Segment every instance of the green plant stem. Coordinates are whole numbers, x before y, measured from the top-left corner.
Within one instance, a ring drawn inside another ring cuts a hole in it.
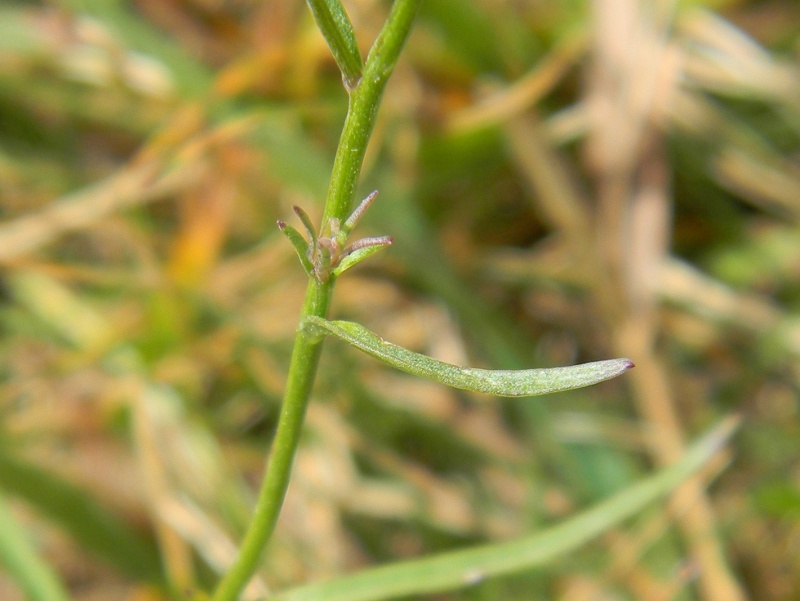
[[[274,529],[285,496],[310,394],[318,365],[323,338],[298,329],[293,350],[282,408],[272,450],[254,513],[234,564],[220,582],[212,597],[213,601],[235,601],[257,568],[266,545]],[[354,196],[366,149],[374,124],[383,91],[408,34],[420,0],[396,0],[385,24],[368,57],[363,77],[350,92],[348,111],[336,155],[323,217],[323,225],[332,217],[344,221]],[[300,317],[300,325],[309,314],[326,318],[335,278],[320,282],[311,277]]]
[[[361,80],[356,88],[351,91],[349,109],[335,159],[323,217],[323,223],[330,218],[336,218],[342,221],[349,215],[364,157],[382,95],[411,27],[412,22],[421,0],[397,0],[393,5],[386,22],[368,55]]]
[[[274,529],[289,481],[292,464],[302,430],[302,426],[322,347],[320,339],[305,334],[300,329],[296,336],[281,413],[266,473],[261,488],[254,513],[239,550],[239,554],[236,561],[220,583],[213,597],[213,601],[234,601],[255,572],[266,544]],[[302,311],[303,315],[326,313],[333,287],[328,283],[320,283],[311,278]]]

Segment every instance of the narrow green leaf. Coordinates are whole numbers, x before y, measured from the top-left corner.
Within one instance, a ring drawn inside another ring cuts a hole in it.
[[[328,582],[305,585],[270,597],[268,601],[375,601],[465,588],[485,579],[545,565],[572,551],[628,518],[670,491],[704,465],[728,440],[738,425],[737,418],[726,418],[687,450],[681,460],[570,519],[536,534],[505,542],[495,543],[420,559],[400,562],[366,570]]]
[[[313,270],[313,266],[307,255],[308,243],[296,229],[282,221],[277,222],[279,228],[286,236],[292,245],[307,275],[311,275]]]
[[[584,387],[618,376],[634,366],[633,362],[624,358],[601,361],[566,367],[519,370],[491,370],[463,367],[443,362],[390,343],[359,324],[346,321],[330,321],[311,315],[304,318],[306,326],[323,334],[332,334],[368,354],[396,368],[456,388],[507,397],[533,396]]]
[[[351,267],[392,244],[392,239],[388,237],[365,239],[365,243],[359,247],[354,249],[342,258],[336,267],[332,272],[336,277]]]
[[[363,216],[374,201],[378,194],[376,189],[367,196],[361,202],[346,220],[342,227],[342,231],[346,237],[357,225]]]
[[[316,230],[308,214],[300,206],[293,206],[293,210],[303,224],[308,236],[309,247],[316,248],[318,239]]]
[[[70,598],[55,572],[37,553],[25,531],[10,512],[9,508],[0,495],[0,565],[4,570],[19,587],[29,601],[66,601]]]
[[[352,24],[340,0],[307,0],[316,22],[326,41],[342,73],[344,83],[348,89],[352,89],[357,84],[361,77],[363,64]]]

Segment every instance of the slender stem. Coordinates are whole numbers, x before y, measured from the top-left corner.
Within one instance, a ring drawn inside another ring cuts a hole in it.
[[[274,529],[290,478],[292,464],[302,430],[302,426],[321,351],[321,339],[312,337],[299,328],[295,341],[284,399],[270,458],[253,516],[239,550],[239,554],[236,561],[220,583],[213,597],[214,601],[235,601],[257,568],[264,548]],[[302,312],[303,315],[325,315],[332,290],[330,283],[320,283],[311,278]]]
[[[328,218],[336,218],[343,222],[350,213],[350,208],[365,154],[383,91],[410,31],[411,25],[421,0],[396,0],[382,30],[369,53],[361,80],[358,85],[351,93],[349,109],[336,155],[322,223]]]
[[[234,564],[221,581],[212,597],[213,601],[235,601],[257,568],[266,545],[274,529],[285,496],[322,347],[322,340],[298,328],[293,351],[282,408],[271,454],[254,513]],[[361,80],[350,91],[349,107],[336,155],[323,217],[323,225],[332,217],[344,221],[349,211],[383,91],[408,34],[420,0],[396,0],[384,26],[370,53]],[[311,277],[309,283],[299,323],[309,315],[326,318],[335,278],[320,282]]]

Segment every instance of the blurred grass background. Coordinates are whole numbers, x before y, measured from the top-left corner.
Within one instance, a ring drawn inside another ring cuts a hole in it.
[[[654,1],[426,0],[405,53],[387,91],[365,168],[362,192],[381,191],[359,234],[394,236],[395,246],[344,276],[336,288],[333,316],[360,321],[392,341],[454,363],[513,369],[629,355],[638,368],[613,383],[533,401],[484,399],[398,374],[332,340],[325,351],[289,496],[254,595],[388,561],[534,532],[598,501],[680,456],[684,443],[724,415],[741,413],[743,426],[728,457],[655,508],[551,568],[485,582],[437,600],[800,599],[800,362],[800,5],[791,1]],[[77,600],[166,600],[165,581],[179,590],[208,587],[230,561],[248,516],[277,414],[306,277],[275,223],[299,203],[318,219],[347,102],[340,76],[303,2],[283,0],[57,0],[3,3],[0,10],[0,251],[2,278],[0,510],[18,520]],[[346,1],[364,50],[386,16],[385,1]],[[14,579],[0,576],[0,599],[22,599]]]

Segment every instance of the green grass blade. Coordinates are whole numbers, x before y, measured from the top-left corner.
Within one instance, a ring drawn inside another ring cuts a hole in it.
[[[67,601],[69,597],[55,572],[40,558],[27,536],[23,528],[12,515],[4,499],[0,495],[0,564],[19,587],[29,601]]]
[[[63,528],[85,549],[115,566],[120,572],[136,578],[156,582],[162,581],[160,562],[154,545],[149,544],[117,517],[80,489],[56,476],[34,465],[12,457],[3,451],[0,455],[0,484],[7,493],[17,495],[25,499],[29,504]]]
[[[425,594],[467,587],[481,580],[544,565],[579,547],[624,520],[667,493],[705,464],[731,436],[738,424],[737,418],[726,418],[688,449],[681,460],[578,515],[540,533],[507,542],[490,544],[471,549],[447,553],[428,558],[396,563],[361,572],[329,582],[302,586],[271,597],[269,601],[374,601],[401,596]]]
[[[634,366],[629,359],[620,358],[565,367],[518,370],[491,370],[463,367],[443,362],[390,343],[359,324],[345,321],[330,321],[314,316],[307,316],[306,326],[337,337],[366,353],[398,369],[456,388],[506,397],[533,396],[584,387],[618,376]]]

